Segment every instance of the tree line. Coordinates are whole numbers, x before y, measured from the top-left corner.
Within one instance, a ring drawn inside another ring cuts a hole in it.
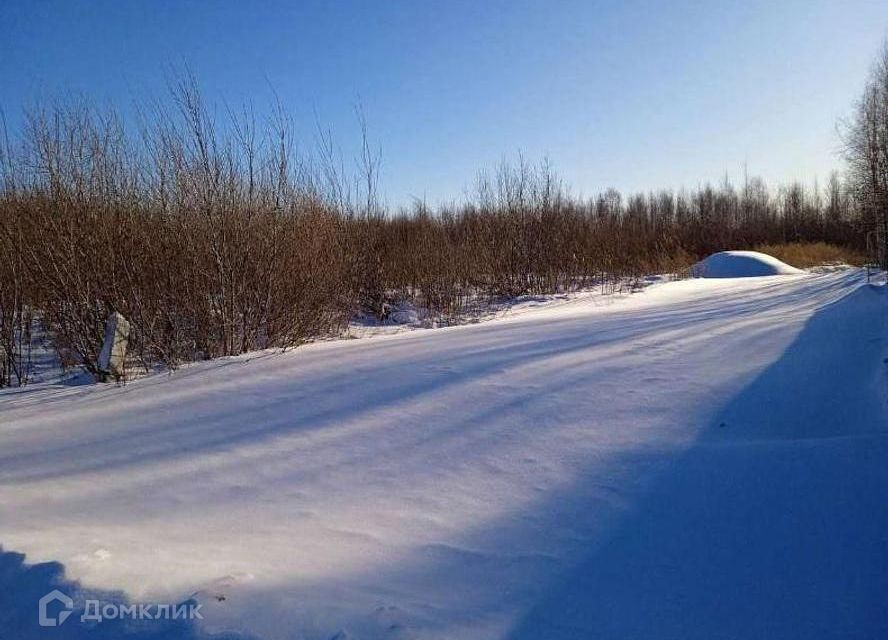
[[[382,206],[377,193],[379,158],[364,138],[358,172],[347,176],[329,135],[321,131],[315,154],[298,153],[291,122],[279,104],[263,119],[248,109],[226,112],[224,126],[215,120],[190,77],[172,85],[170,96],[143,109],[137,123],[125,123],[121,114],[71,99],[31,109],[21,130],[5,134],[0,160],[0,386],[27,382],[36,326],[40,328],[65,366],[80,366],[97,375],[106,317],[117,310],[131,322],[130,354],[146,370],[273,347],[285,348],[341,332],[357,313],[384,318],[398,302],[411,301],[446,323],[458,320],[470,306],[519,295],[627,286],[651,273],[680,273],[696,260],[714,251],[790,242],[825,242],[864,250],[877,219],[884,229],[885,161],[874,184],[866,181],[863,160],[853,159],[848,180],[833,174],[821,189],[792,184],[771,190],[757,177],[738,187],[727,182],[678,192],[664,191],[624,196],[613,189],[591,198],[573,197],[548,163],[532,164],[520,159],[478,175],[473,194],[462,203],[431,208],[420,202],[395,211]],[[869,153],[869,129],[849,127],[849,149]],[[888,65],[882,67],[887,82],[873,90],[888,104]]]

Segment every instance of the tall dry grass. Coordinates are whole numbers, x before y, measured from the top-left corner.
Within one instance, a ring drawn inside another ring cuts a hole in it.
[[[790,265],[800,268],[845,264],[856,266],[862,266],[868,262],[866,254],[851,247],[834,245],[824,242],[793,242],[791,243],[767,244],[756,246],[755,250],[773,256]]]

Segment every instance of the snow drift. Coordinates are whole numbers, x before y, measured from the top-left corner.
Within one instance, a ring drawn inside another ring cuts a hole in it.
[[[752,251],[725,251],[716,253],[697,263],[691,269],[692,277],[713,278],[730,278],[801,274],[805,272],[783,262],[772,256],[763,253]]]

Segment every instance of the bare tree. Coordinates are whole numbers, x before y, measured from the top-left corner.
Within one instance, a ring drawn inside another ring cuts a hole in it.
[[[877,240],[878,258],[884,268],[888,268],[888,41],[886,41],[872,68],[862,95],[856,105],[854,116],[844,127],[844,142],[850,183],[859,202],[869,234]]]

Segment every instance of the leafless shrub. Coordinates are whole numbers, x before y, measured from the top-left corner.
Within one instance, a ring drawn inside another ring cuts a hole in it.
[[[32,110],[16,140],[0,147],[0,385],[26,382],[32,325],[39,316],[63,362],[96,372],[106,316],[117,310],[132,323],[131,351],[145,368],[229,355],[264,348],[285,348],[340,331],[355,312],[385,317],[394,302],[409,299],[443,322],[456,321],[477,304],[528,294],[546,294],[596,286],[606,291],[636,283],[650,273],[680,273],[698,258],[717,250],[787,242],[830,242],[860,250],[866,244],[860,219],[871,216],[872,202],[858,206],[859,180],[847,186],[833,175],[824,193],[794,184],[772,193],[756,178],[737,189],[727,182],[692,192],[621,195],[612,189],[590,200],[573,197],[547,162],[532,166],[522,158],[480,175],[471,200],[433,210],[420,201],[393,216],[377,197],[380,154],[369,145],[366,125],[361,115],[362,142],[354,178],[348,178],[328,132],[318,129],[318,152],[310,158],[295,153],[291,123],[279,103],[268,117],[257,117],[252,109],[226,109],[221,119],[205,104],[191,77],[171,82],[171,98],[143,109],[135,137],[114,111],[101,111],[81,100],[68,100]]]

